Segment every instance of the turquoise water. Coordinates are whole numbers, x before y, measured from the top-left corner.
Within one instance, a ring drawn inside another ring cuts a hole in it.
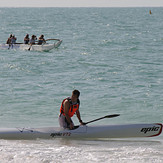
[[[110,114],[119,113],[120,117],[99,121],[93,124],[120,124],[143,123],[162,123],[163,108],[163,97],[162,93],[163,87],[163,32],[162,28],[163,24],[162,19],[163,12],[162,8],[73,8],[0,8],[0,43],[5,43],[11,32],[17,36],[17,42],[22,42],[26,33],[38,35],[44,34],[45,38],[58,38],[64,40],[59,48],[48,52],[38,52],[15,50],[4,50],[0,49],[0,102],[1,106],[0,119],[0,127],[29,127],[58,126],[58,119],[59,109],[62,101],[65,97],[70,96],[73,89],[79,89],[81,93],[80,99],[81,101],[80,113],[84,122]],[[161,136],[151,139],[92,141],[77,141],[73,140],[69,141],[57,140],[15,141],[0,141],[1,151],[0,161],[13,162],[32,162],[67,162],[67,160],[74,162],[132,162],[162,162],[163,136]],[[75,124],[78,124],[76,117],[73,117]],[[152,15],[148,14],[150,9],[152,10]],[[65,153],[63,157],[63,150]]]

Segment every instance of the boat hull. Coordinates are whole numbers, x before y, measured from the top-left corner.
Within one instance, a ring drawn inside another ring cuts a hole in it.
[[[38,51],[49,51],[55,48],[58,48],[62,42],[62,40],[59,40],[58,42],[54,44],[50,44],[36,45],[31,45],[33,46],[26,44],[11,44],[13,45],[5,44],[0,44],[0,49],[11,49],[20,50],[18,49],[23,50]]]
[[[0,139],[34,139],[39,138],[43,139],[60,138],[123,138],[144,137],[152,137],[160,135],[162,131],[162,124],[158,123],[153,123],[155,124],[137,124],[119,125],[115,125],[95,126],[80,126],[76,129],[72,130],[64,129],[62,129],[58,127],[54,127],[34,128],[0,128]]]

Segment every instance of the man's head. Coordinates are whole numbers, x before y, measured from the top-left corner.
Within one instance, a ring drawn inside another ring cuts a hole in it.
[[[73,90],[75,91],[72,91],[72,96],[71,97],[73,101],[75,101],[79,98],[80,94],[81,93],[77,90]]]

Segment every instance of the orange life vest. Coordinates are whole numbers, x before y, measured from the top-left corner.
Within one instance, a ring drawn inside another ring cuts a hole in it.
[[[71,98],[69,97],[65,99],[64,99],[61,105],[60,109],[60,113],[64,115],[65,117],[64,108],[64,104],[65,100],[68,100],[70,104],[70,108],[68,114],[69,117],[72,117],[79,108],[80,103],[79,98],[77,102],[78,103],[72,104]]]

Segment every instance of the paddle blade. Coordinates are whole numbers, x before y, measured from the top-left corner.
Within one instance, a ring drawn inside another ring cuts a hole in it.
[[[116,117],[121,115],[119,114],[114,114],[112,115],[108,115],[104,117],[106,118],[111,118]]]

